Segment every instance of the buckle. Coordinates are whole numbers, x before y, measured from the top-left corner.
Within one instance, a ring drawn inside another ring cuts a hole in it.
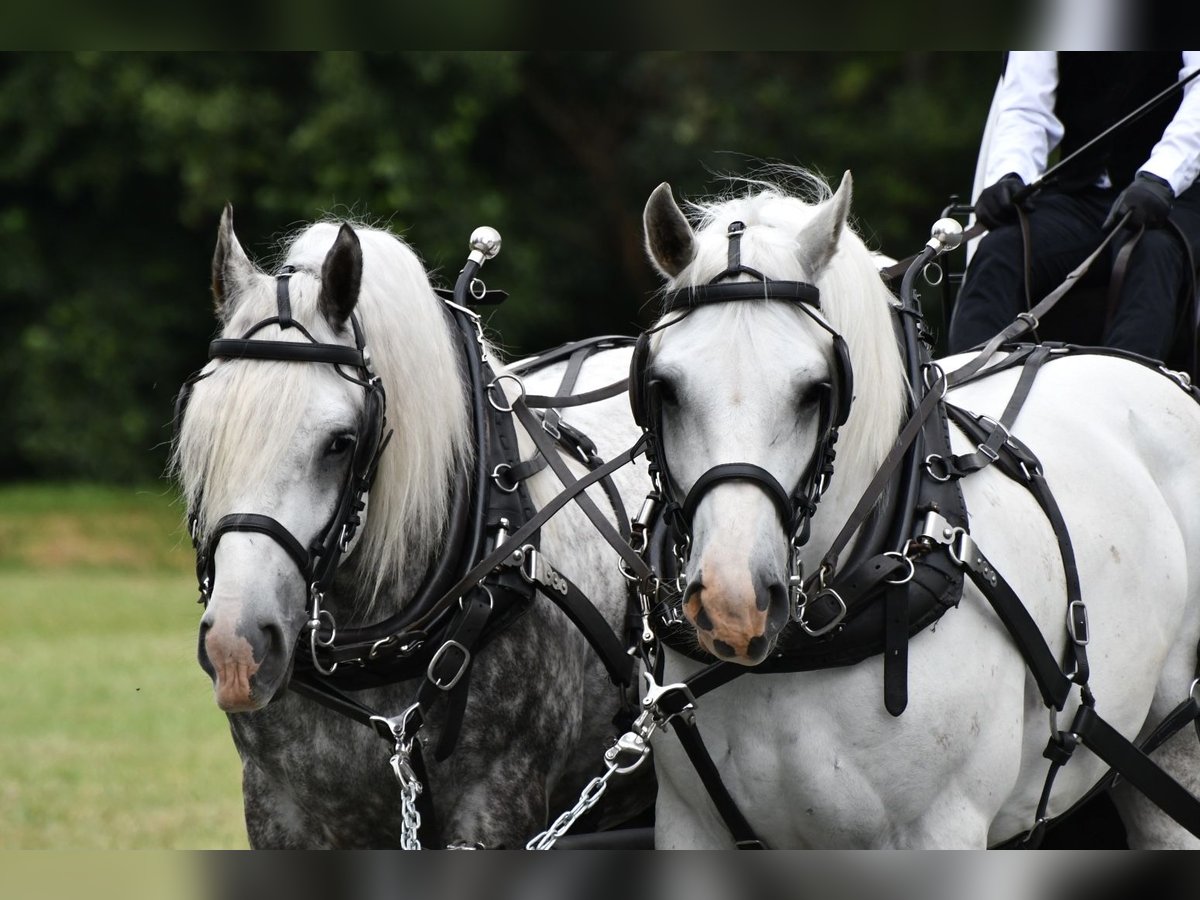
[[[841,624],[847,613],[847,605],[839,593],[831,587],[826,587],[819,590],[810,601],[801,607],[797,620],[804,632],[812,637],[819,637],[826,634]],[[835,615],[831,622],[823,626],[815,628],[809,626],[805,613],[808,607],[824,597],[830,597],[839,605],[840,609]]]
[[[436,652],[428,665],[426,674],[430,682],[437,688],[443,691],[448,691],[454,688],[466,672],[469,667],[472,657],[471,652],[462,644],[452,639],[446,641]],[[440,681],[435,671],[445,654],[453,649],[462,653],[462,659],[456,672],[447,682]]]
[[[1087,646],[1090,638],[1087,610],[1083,600],[1074,600],[1068,605],[1067,624],[1068,633],[1074,643],[1079,646]]]

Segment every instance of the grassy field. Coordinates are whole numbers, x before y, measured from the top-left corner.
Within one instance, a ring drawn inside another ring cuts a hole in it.
[[[225,719],[212,702],[210,684],[195,662],[197,608],[190,546],[179,525],[180,511],[174,497],[161,488],[138,491],[77,486],[0,486],[0,849],[230,848],[246,846],[241,810],[240,768]]]

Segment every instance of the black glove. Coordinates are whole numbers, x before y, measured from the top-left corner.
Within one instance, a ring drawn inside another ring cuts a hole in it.
[[[976,219],[990,230],[999,226],[1016,220],[1016,205],[1014,201],[1015,195],[1026,186],[1023,179],[1015,173],[1009,173],[982,191],[975,205]]]
[[[1155,228],[1165,224],[1174,202],[1175,194],[1169,183],[1160,177],[1144,171],[1139,171],[1131,184],[1123,190],[1114,203],[1102,227],[1106,231],[1127,213],[1132,213],[1127,224],[1132,227],[1142,227]]]

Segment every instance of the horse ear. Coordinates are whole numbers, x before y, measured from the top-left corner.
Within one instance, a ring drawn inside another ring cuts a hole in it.
[[[212,278],[211,289],[217,318],[224,323],[229,320],[233,305],[231,301],[241,290],[245,282],[258,272],[240,244],[234,232],[232,204],[226,202],[219,225],[217,242],[212,262]]]
[[[802,228],[798,238],[800,260],[809,278],[815,280],[828,263],[836,250],[839,239],[848,218],[852,194],[852,176],[848,169],[844,174],[841,183],[831,199],[820,205],[812,220]]]
[[[675,201],[669,184],[664,182],[653,191],[648,200],[643,214],[646,247],[651,259],[662,274],[669,278],[675,278],[695,257],[695,237],[692,228]]]
[[[361,285],[363,260],[360,240],[350,224],[343,224],[331,249],[324,260],[321,275],[321,290],[318,303],[319,310],[335,329],[340,328],[349,317],[358,300]]]

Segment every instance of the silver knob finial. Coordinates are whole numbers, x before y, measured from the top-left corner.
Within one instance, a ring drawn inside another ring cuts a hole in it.
[[[480,255],[480,262],[494,258],[500,252],[502,241],[501,236],[497,230],[488,226],[480,226],[473,231],[470,238],[470,246],[472,250]]]
[[[961,244],[963,235],[963,227],[956,219],[945,217],[937,220],[931,228],[931,237],[928,244],[940,253],[954,250]]]

